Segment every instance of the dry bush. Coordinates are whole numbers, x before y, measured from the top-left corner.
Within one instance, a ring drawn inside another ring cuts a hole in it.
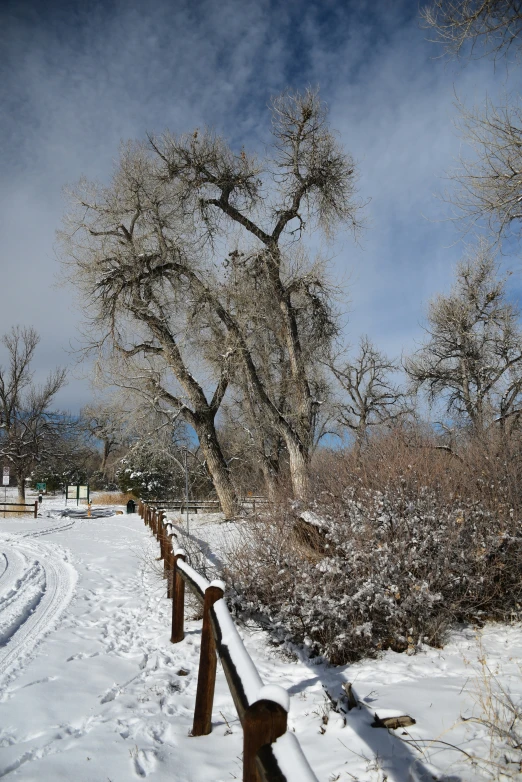
[[[459,458],[430,446],[425,437],[407,438],[398,433],[377,440],[358,461],[351,452],[326,452],[314,467],[315,498],[309,507],[321,520],[321,529],[313,528],[304,538],[299,516],[305,510],[286,500],[250,524],[229,566],[228,577],[233,586],[231,600],[238,611],[262,618],[281,638],[306,644],[313,653],[326,655],[333,663],[341,663],[388,648],[413,651],[422,642],[440,646],[452,622],[519,618],[522,608],[522,543],[517,485],[520,460],[515,453],[499,452],[497,443],[467,444]]]
[[[107,505],[126,505],[129,500],[133,499],[137,504],[138,500],[132,493],[122,493],[111,492],[107,493],[97,493],[91,497],[92,504]]]

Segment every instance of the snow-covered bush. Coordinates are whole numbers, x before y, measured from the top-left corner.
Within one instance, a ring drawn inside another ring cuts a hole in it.
[[[282,503],[268,514],[249,523],[227,575],[233,586],[231,600],[238,611],[263,618],[282,638],[303,643],[334,662],[343,662],[387,648],[413,651],[420,642],[440,645],[449,626],[456,621],[481,621],[486,618],[510,618],[522,615],[522,536],[515,509],[491,507],[481,498],[459,496],[433,476],[423,484],[421,472],[409,464],[390,479],[381,472],[381,489],[374,488],[373,482],[353,475],[342,484],[330,470],[331,492],[324,488],[310,508],[315,526],[300,521],[304,509]]]
[[[182,494],[182,480],[179,470],[170,453],[158,449],[155,444],[144,441],[131,448],[125,458],[121,459],[119,468],[116,473],[116,478],[120,491],[132,494],[145,500],[163,498]]]

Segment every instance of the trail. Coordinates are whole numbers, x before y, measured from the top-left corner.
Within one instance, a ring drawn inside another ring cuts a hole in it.
[[[76,571],[68,560],[68,554],[62,547],[28,539],[27,535],[0,535],[0,544],[5,567],[0,578],[0,697],[10,681],[21,672],[29,660],[34,657],[36,648],[44,636],[54,627],[68,605],[73,595],[77,577]]]

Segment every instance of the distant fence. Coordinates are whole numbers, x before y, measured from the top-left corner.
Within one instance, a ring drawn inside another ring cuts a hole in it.
[[[225,584],[221,581],[208,581],[185,562],[185,551],[173,547],[174,528],[166,519],[164,508],[150,506],[140,501],[138,511],[145,524],[150,528],[160,544],[165,577],[167,581],[167,596],[172,599],[172,620],[171,643],[177,643],[184,639],[184,603],[185,583],[203,606],[203,622],[196,699],[192,732],[193,737],[210,734],[218,653],[221,660],[230,691],[243,729],[243,782],[318,782],[303,753],[295,735],[287,730],[289,699],[287,691],[276,685],[264,685],[256,667],[245,648],[224,600]]]
[[[208,513],[221,511],[221,506],[219,500],[215,499],[198,500],[172,499],[157,499],[152,502],[153,507],[157,507],[165,510],[169,510],[181,512],[188,510],[195,513],[199,511]],[[255,512],[257,507],[261,507],[269,503],[268,498],[255,496],[243,498],[239,500],[239,506],[245,509],[251,508]]]
[[[37,518],[38,508],[38,500],[33,503],[21,503],[17,502],[13,503],[9,502],[0,502],[0,513],[4,512],[4,518],[6,513],[22,513],[27,515],[30,512],[25,508],[31,508],[35,519]]]

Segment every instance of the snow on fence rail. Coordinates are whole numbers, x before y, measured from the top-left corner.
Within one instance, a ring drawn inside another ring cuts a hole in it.
[[[264,685],[256,667],[245,648],[224,600],[225,584],[221,581],[208,581],[186,563],[184,550],[173,547],[173,526],[166,520],[164,510],[140,502],[137,511],[159,541],[164,568],[164,576],[167,580],[167,596],[172,599],[172,624],[171,643],[177,643],[184,639],[184,592],[186,583],[203,606],[203,621],[197,689],[192,733],[195,737],[211,733],[211,721],[218,653],[243,729],[243,782],[317,782],[317,778],[308,764],[295,735],[287,730],[289,699],[287,691],[276,685]]]
[[[25,508],[31,508],[35,519],[37,518],[38,508],[38,500],[33,503],[7,502],[0,502],[0,513],[20,513],[27,514],[28,512]]]
[[[174,499],[168,500],[154,500],[152,503],[153,507],[161,508],[165,510],[178,510],[181,512],[187,509],[196,513],[200,510],[208,512],[218,512],[222,509],[219,500],[194,500]],[[263,506],[270,502],[267,498],[256,496],[243,498],[239,500],[239,505],[244,508],[251,507],[255,513],[256,506]]]

